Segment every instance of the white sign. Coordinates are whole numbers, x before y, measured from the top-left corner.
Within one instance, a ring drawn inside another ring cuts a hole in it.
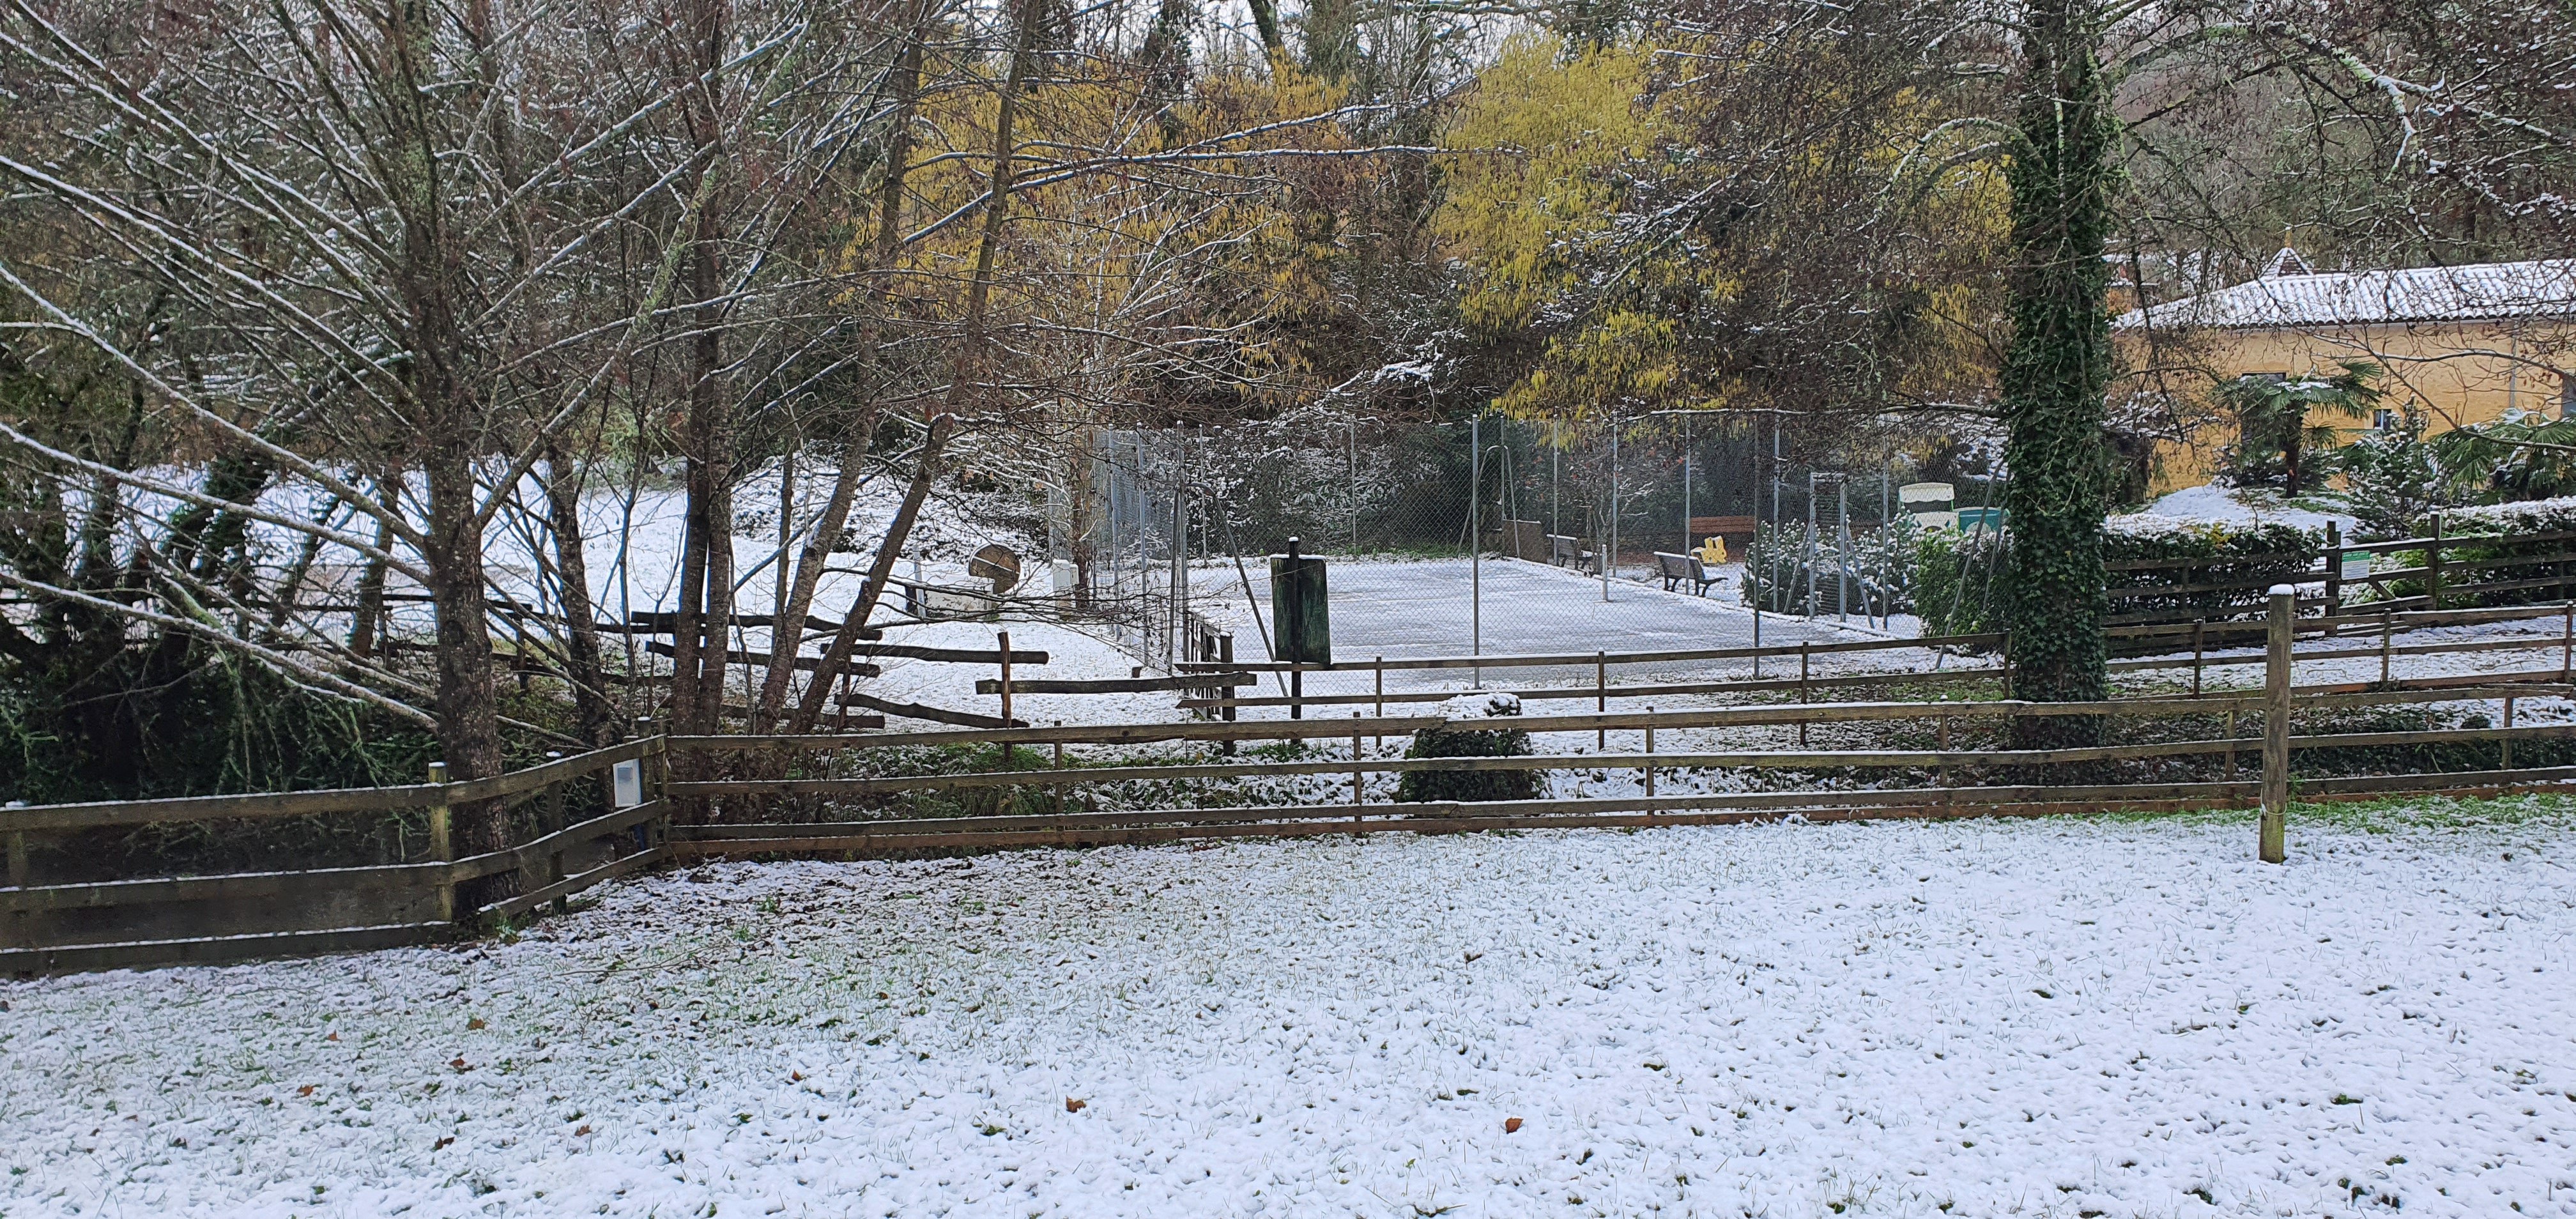
[[[615,763],[612,770],[613,804],[620,808],[636,806],[644,802],[642,775],[642,764],[639,759]]]
[[[2371,556],[2367,553],[2345,553],[2341,558],[2340,578],[2344,580],[2360,580],[2367,579],[2371,570]]]

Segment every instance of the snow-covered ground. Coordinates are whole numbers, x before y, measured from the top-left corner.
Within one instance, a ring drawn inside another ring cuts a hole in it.
[[[1414,657],[1674,651],[1753,646],[1754,614],[1739,599],[1740,564],[1727,568],[1727,579],[1705,596],[1663,591],[1659,583],[1627,578],[1604,582],[1567,569],[1510,559],[1359,560],[1334,559],[1327,568],[1334,656],[1341,663]],[[1237,658],[1260,658],[1270,610],[1266,571],[1253,571],[1247,600],[1244,576],[1226,562],[1193,571],[1193,609],[1235,633]],[[1856,615],[1846,624],[1764,614],[1760,642],[1767,647],[1876,637]],[[1580,673],[1559,669],[1495,669],[1487,672],[1487,685],[1590,678],[1588,665]],[[1711,668],[1705,661],[1621,667],[1619,677],[1699,673]],[[1415,689],[1460,676],[1450,672],[1390,672],[1389,688]],[[1309,690],[1343,689],[1353,678],[1311,678]]]
[[[2321,530],[2329,521],[2336,523],[2347,538],[2353,535],[2357,520],[2350,512],[2322,511],[2288,502],[2278,492],[2262,489],[2228,488],[2213,484],[2184,488],[2160,497],[2140,515],[2235,523],[2278,522],[2304,529]],[[2310,503],[2328,503],[2324,496],[2308,496]]]
[[[2562,803],[2299,816],[2288,867],[2257,865],[2247,817],[1751,827],[1025,852],[968,861],[710,866],[609,888],[599,904],[504,945],[0,984],[1,1212],[27,1216],[450,1215],[1910,1215],[2576,1215],[2576,813]]]

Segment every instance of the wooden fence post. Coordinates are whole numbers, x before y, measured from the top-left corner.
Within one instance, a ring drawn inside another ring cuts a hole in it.
[[[1654,752],[1654,724],[1649,720],[1644,729],[1644,752],[1649,758],[1643,769],[1643,782],[1644,794],[1651,799],[1655,794],[1655,768],[1651,758]],[[1654,712],[1653,705],[1647,705],[1646,713],[1651,716]],[[1650,819],[1652,814],[1649,809]]]
[[[2338,522],[2329,519],[2325,526],[2326,544],[2325,614],[2328,619],[2328,635],[2333,636],[2333,619],[2339,614],[2342,562],[2342,543]]]
[[[427,765],[427,783],[442,788],[428,810],[428,830],[432,858],[439,862],[452,862],[454,858],[451,808],[443,787],[449,782],[449,766],[441,760]],[[455,904],[456,888],[451,878],[442,876],[437,887],[438,920],[442,922],[454,922],[456,913]]]
[[[2427,552],[2427,586],[2429,598],[2429,609],[2438,612],[2442,607],[2443,561],[2442,555],[2443,527],[2441,516],[2437,513],[2432,516],[2432,525]]]
[[[2514,727],[2516,704],[2515,698],[2509,695],[2503,701],[2503,727],[2508,730]],[[2510,738],[2500,740],[2500,762],[2499,769],[2508,770],[2512,769],[2512,742]]]
[[[550,834],[563,830],[567,824],[562,781],[548,783],[545,791],[546,811],[544,832]],[[565,853],[559,845],[549,852],[543,878],[543,885],[553,885],[565,880]],[[560,915],[568,912],[568,895],[554,898],[554,912]]]
[[[28,838],[24,831],[7,834],[6,859],[8,885],[14,889],[23,890],[29,887],[31,878]],[[36,946],[32,912],[21,907],[10,912],[7,938],[0,945],[15,948],[32,948]]]
[[[2270,588],[2269,645],[2266,664],[2265,714],[2259,856],[2266,863],[2284,863],[2286,858],[2285,839],[2286,813],[2289,796],[2289,724],[2291,704],[2292,645],[2296,607],[2296,586],[2283,584]]]
[[[999,668],[999,695],[1003,728],[1007,729],[1013,725],[1012,668],[1009,632],[997,632]],[[1008,769],[1012,764],[1013,748],[1006,740],[1001,747],[1003,768]]]
[[[1384,715],[1383,699],[1384,691],[1384,659],[1382,655],[1375,657],[1373,666],[1375,702],[1373,708],[1373,716],[1382,719]],[[1381,753],[1384,749],[1383,735],[1376,738],[1376,747]]]
[[[1353,758],[1354,765],[1352,773],[1352,803],[1356,807],[1364,803],[1362,735],[1355,722],[1352,738]],[[1351,715],[1356,722],[1360,718],[1359,713],[1355,711]]]
[[[2562,643],[2562,665],[2561,684],[2568,684],[2576,674],[2576,600],[2571,600],[2564,608],[2564,631]]]
[[[1230,632],[1219,637],[1220,658],[1231,673],[1234,660],[1233,636]],[[1229,687],[1226,695],[1229,705],[1223,708],[1222,717],[1225,722],[1234,722],[1237,717],[1237,710],[1230,702],[1240,696],[1235,692],[1241,687]],[[1234,756],[1239,746],[1236,741],[1229,739],[1223,743],[1222,753],[1226,756]]]
[[[2225,740],[2228,744],[2225,752],[2224,773],[2225,782],[2234,783],[2237,777],[2237,752],[2235,744],[2239,736],[2238,711],[2232,708],[2226,714]]]
[[[2204,643],[2206,619],[2195,619],[2193,626],[2193,657],[2192,696],[2196,698],[2202,695]]]
[[[1606,715],[1606,650],[1596,650],[1596,714]],[[1597,730],[1596,747],[1606,751],[1606,727]]]
[[[662,782],[667,776],[670,762],[667,752],[657,752],[638,758],[639,801],[649,803],[659,798]],[[662,814],[643,824],[636,826],[634,831],[636,849],[640,852],[660,845],[667,832],[670,811],[666,807]],[[651,717],[637,717],[635,724],[636,739],[645,740],[657,734],[657,726]]]
[[[2383,632],[2380,653],[2380,685],[2384,688],[2391,682],[2391,665],[2393,634],[2393,616],[2388,613],[2382,613]]]
[[[1809,701],[1810,642],[1803,640],[1800,644],[1799,659],[1800,663],[1799,672],[1798,701],[1802,706]],[[1808,747],[1808,723],[1803,718],[1798,725],[1799,748],[1804,749]]]

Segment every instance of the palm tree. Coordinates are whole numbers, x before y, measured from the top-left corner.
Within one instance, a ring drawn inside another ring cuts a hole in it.
[[[2368,419],[2383,395],[2373,382],[2385,372],[2378,364],[2358,360],[2340,362],[2337,375],[2288,378],[2246,374],[2221,384],[2216,392],[2220,403],[2237,415],[2241,429],[2234,464],[2239,484],[2279,483],[2285,496],[2295,496],[2329,473],[2331,464],[2312,471],[2309,457],[2337,446],[2341,430],[2333,418]]]

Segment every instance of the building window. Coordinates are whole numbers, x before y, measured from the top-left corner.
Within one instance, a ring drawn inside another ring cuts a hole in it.
[[[2379,408],[2374,410],[2372,427],[2376,430],[2388,430],[2397,420],[2398,414],[2395,410],[2387,408]]]
[[[2576,418],[2576,377],[2562,378],[2562,385],[2559,400],[2559,417],[2563,419]]]

